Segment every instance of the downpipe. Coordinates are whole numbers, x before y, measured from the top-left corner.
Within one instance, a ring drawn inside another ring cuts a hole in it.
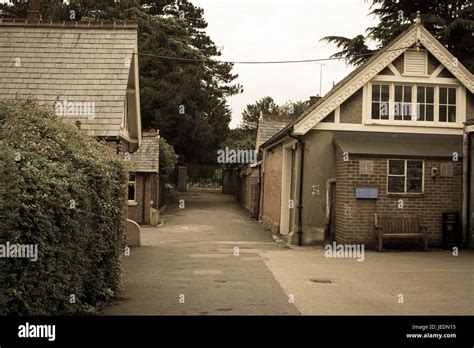
[[[305,143],[303,137],[305,136],[301,135],[296,137],[289,132],[288,135],[290,137],[297,140],[298,144],[298,148],[300,148],[301,154],[300,166],[299,173],[300,174],[299,181],[299,186],[298,209],[298,232],[297,230],[298,238],[298,247],[303,245],[302,210],[303,212],[303,189],[304,169]]]

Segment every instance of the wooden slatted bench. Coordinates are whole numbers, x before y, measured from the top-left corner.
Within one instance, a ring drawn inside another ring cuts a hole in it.
[[[375,213],[374,216],[376,237],[378,244],[378,250],[382,252],[383,243],[383,239],[388,238],[397,238],[401,239],[406,238],[419,238],[424,250],[427,250],[427,227],[421,224],[421,220],[418,215],[414,216],[386,215],[382,215]]]

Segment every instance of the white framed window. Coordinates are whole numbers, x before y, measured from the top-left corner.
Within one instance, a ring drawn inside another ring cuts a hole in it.
[[[456,88],[448,87],[439,87],[439,122],[456,122]]]
[[[394,85],[395,92],[394,101],[395,101],[394,110],[393,112],[395,120],[405,120],[412,121],[412,85]]]
[[[421,86],[417,85],[417,121],[425,121],[430,122],[434,121],[434,98],[435,88],[432,86]]]
[[[372,111],[371,115],[372,119],[376,119],[389,120],[389,95],[390,97],[389,88],[389,84],[373,84],[372,87],[372,100],[371,98],[372,106]]]
[[[413,193],[418,194],[424,192],[424,160],[388,159],[387,162],[387,193],[394,194],[409,194]]]
[[[431,85],[424,83],[404,83],[379,81],[369,82],[367,87],[366,114],[365,119],[367,123],[375,123],[399,125],[449,126],[462,126],[462,111],[465,107],[463,103],[464,94],[461,87],[457,85],[450,86],[446,85]]]
[[[128,194],[128,201],[131,202],[136,202],[136,174],[134,173],[130,173],[129,175]]]

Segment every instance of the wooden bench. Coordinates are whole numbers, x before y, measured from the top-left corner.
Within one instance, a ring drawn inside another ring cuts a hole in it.
[[[421,224],[421,220],[419,216],[403,216],[397,215],[393,216],[386,215],[374,214],[375,227],[375,231],[378,244],[378,250],[382,252],[383,242],[383,238],[397,238],[401,239],[406,238],[419,238],[424,250],[427,250],[427,227]]]

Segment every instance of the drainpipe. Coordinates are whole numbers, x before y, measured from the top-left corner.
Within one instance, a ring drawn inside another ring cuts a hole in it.
[[[326,240],[329,235],[329,233],[331,221],[330,222],[331,216],[331,208],[333,199],[335,199],[334,194],[335,193],[331,191],[331,184],[335,183],[337,179],[333,178],[326,181],[326,207],[325,228],[325,238]]]
[[[463,241],[463,245],[468,243],[468,193],[469,193],[468,188],[469,185],[468,174],[469,167],[468,164],[470,160],[469,155],[469,139],[468,134],[465,129],[463,133],[463,181],[462,216],[462,223]]]
[[[142,196],[142,223],[144,224],[146,223],[145,218],[145,206],[146,198],[145,200],[146,190],[146,175],[147,174],[143,175],[143,179]]]
[[[300,170],[299,171],[300,176],[299,181],[300,186],[299,186],[298,209],[298,246],[302,246],[303,242],[302,214],[303,206],[303,188],[304,166],[305,143],[303,139],[303,135],[297,137],[291,134],[291,130],[289,130],[288,135],[289,137],[298,140],[298,146],[301,150]]]
[[[264,163],[262,162],[259,166],[258,181],[259,179],[258,188],[258,194],[257,205],[256,218],[259,219],[260,211],[261,188],[262,184],[261,179],[262,181],[261,174],[261,165]]]

